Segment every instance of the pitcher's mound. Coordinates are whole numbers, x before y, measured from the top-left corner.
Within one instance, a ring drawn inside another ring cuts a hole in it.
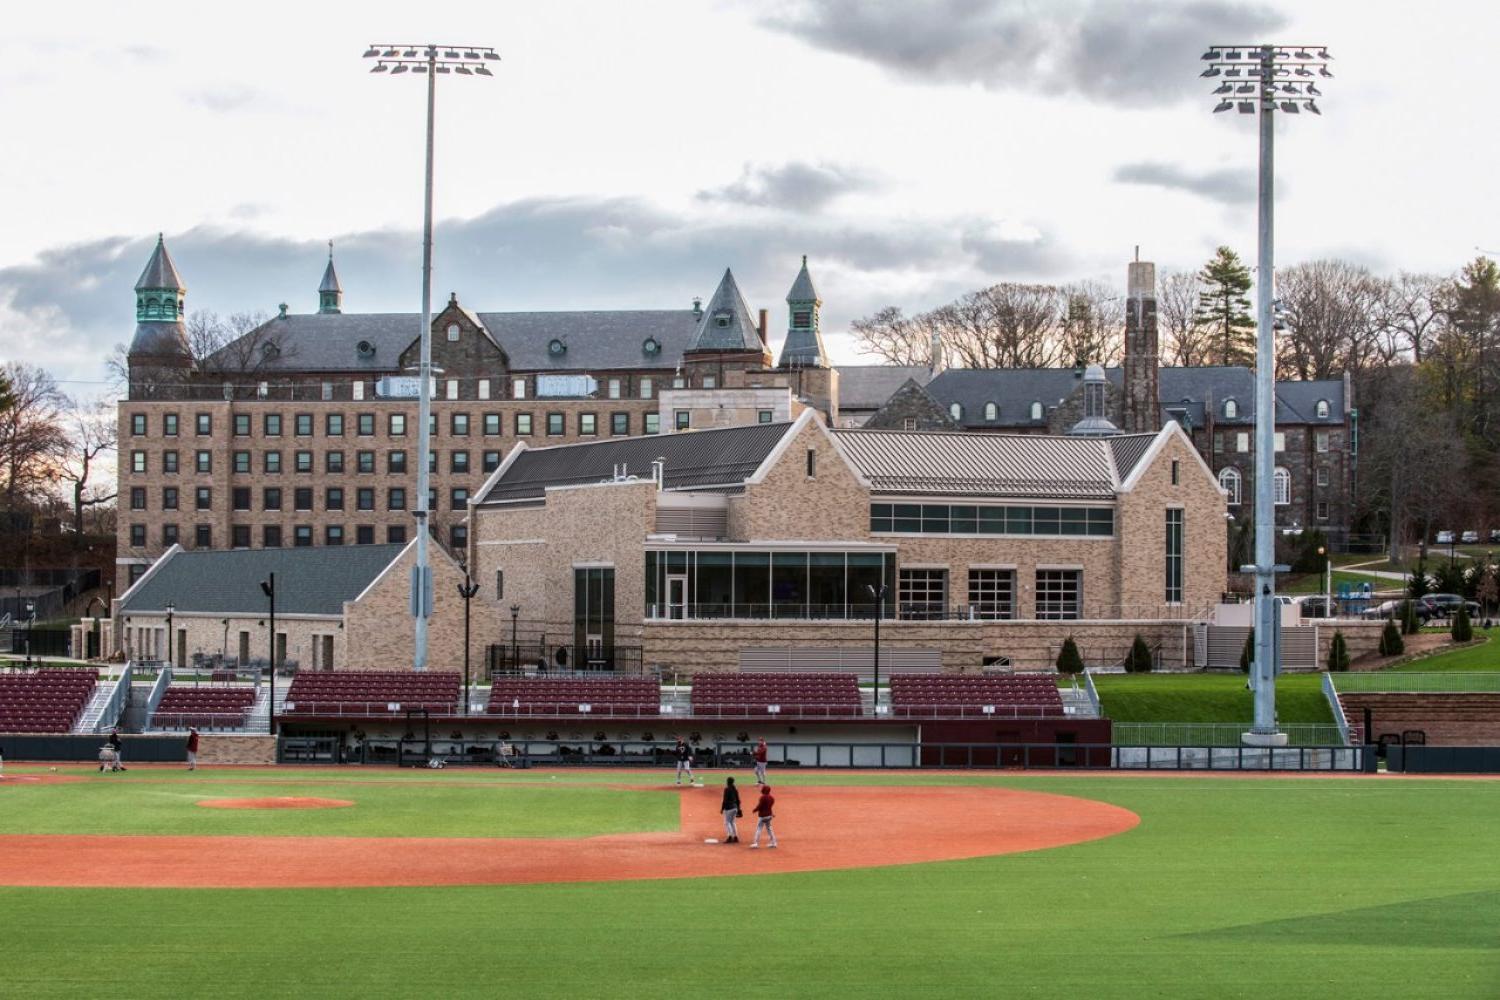
[[[283,796],[279,797],[247,798],[229,798],[202,800],[195,804],[203,807],[223,809],[314,809],[350,807],[356,804],[350,800],[312,797]]]

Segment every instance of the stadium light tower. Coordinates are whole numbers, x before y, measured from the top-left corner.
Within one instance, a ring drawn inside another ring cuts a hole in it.
[[[364,53],[364,58],[378,60],[370,72],[397,75],[412,73],[427,76],[427,104],[422,283],[422,315],[420,335],[417,491],[415,517],[417,523],[416,562],[411,575],[410,607],[415,623],[413,670],[425,671],[428,657],[428,620],[432,613],[433,587],[429,556],[430,439],[432,362],[431,357],[431,293],[435,86],[437,74],[492,77],[488,64],[501,58],[492,48],[434,44],[412,45],[371,45]]]
[[[1212,93],[1220,99],[1213,111],[1259,115],[1259,158],[1255,490],[1254,522],[1255,564],[1241,569],[1255,574],[1255,649],[1250,681],[1254,690],[1254,723],[1243,738],[1246,745],[1285,746],[1287,736],[1279,731],[1275,708],[1275,678],[1280,672],[1279,606],[1276,601],[1276,572],[1287,568],[1275,566],[1275,544],[1274,235],[1274,114],[1321,114],[1315,99],[1322,97],[1316,81],[1334,76],[1327,67],[1331,58],[1325,46],[1256,44],[1212,46],[1201,56],[1208,64],[1200,76],[1221,80]]]

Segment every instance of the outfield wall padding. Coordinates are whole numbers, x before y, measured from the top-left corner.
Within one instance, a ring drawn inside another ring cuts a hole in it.
[[[52,761],[97,761],[100,749],[105,743],[106,735],[50,734],[0,734],[0,751],[7,760]],[[186,736],[156,736],[122,735],[122,753],[126,767],[135,762],[183,762],[186,758]]]

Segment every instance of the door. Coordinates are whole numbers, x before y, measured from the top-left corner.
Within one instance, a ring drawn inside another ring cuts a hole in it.
[[[667,579],[667,604],[668,618],[679,620],[686,618],[686,609],[687,579],[686,575],[669,575]]]
[[[241,667],[247,666],[250,656],[250,633],[247,629],[239,631],[238,652],[238,662]]]
[[[333,653],[334,643],[334,637],[331,635],[325,635],[320,638],[322,648],[321,665],[321,669],[330,671],[334,669]]]

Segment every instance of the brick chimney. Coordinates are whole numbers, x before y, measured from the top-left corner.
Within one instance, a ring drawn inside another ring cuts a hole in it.
[[[1128,265],[1125,340],[1123,371],[1121,423],[1124,433],[1154,433],[1160,429],[1159,375],[1159,349],[1155,273],[1155,263],[1139,261],[1138,257]]]
[[[768,349],[768,309],[762,307],[758,312],[758,331],[760,340],[763,346]]]

